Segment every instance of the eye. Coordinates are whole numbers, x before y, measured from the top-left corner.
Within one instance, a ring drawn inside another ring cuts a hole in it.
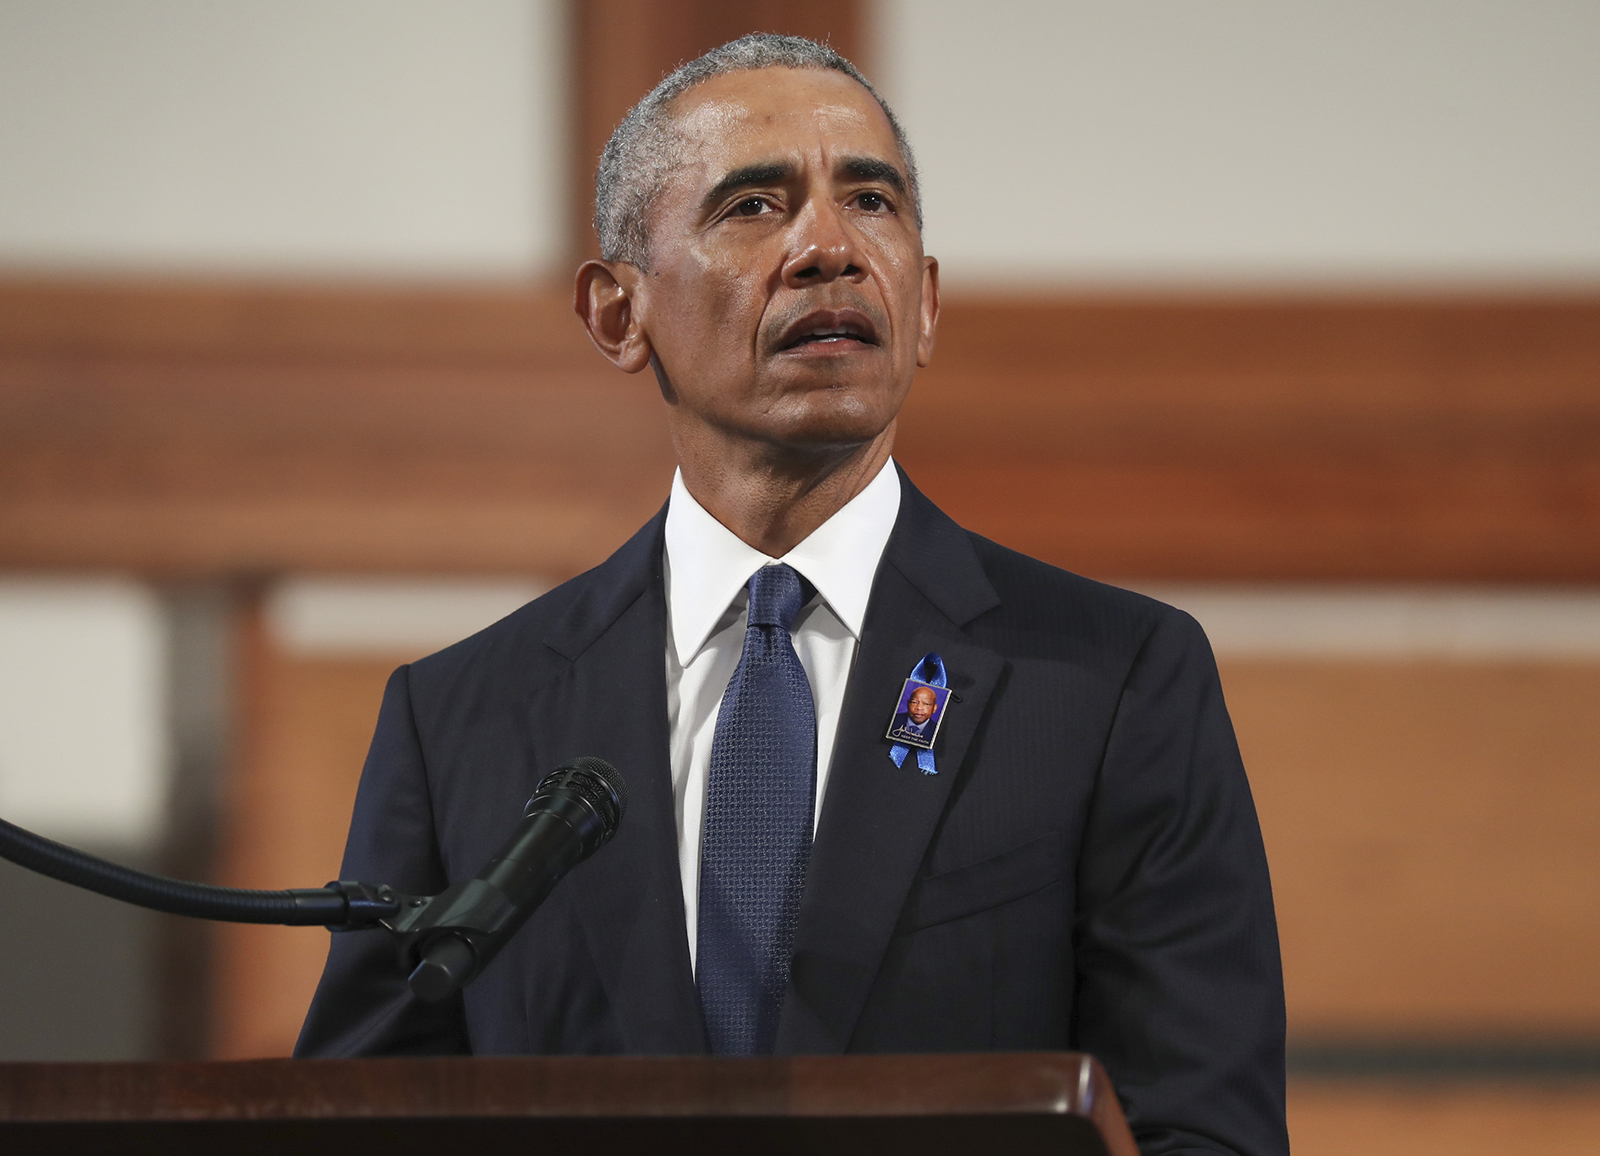
[[[856,203],[859,208],[869,213],[877,213],[892,212],[892,207],[886,197],[880,193],[872,191],[866,191],[857,196]]]
[[[741,216],[748,217],[760,215],[771,210],[772,206],[762,197],[752,196],[743,199],[735,204],[730,211],[730,216]]]

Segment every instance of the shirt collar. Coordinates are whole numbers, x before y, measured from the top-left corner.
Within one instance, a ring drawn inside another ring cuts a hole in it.
[[[667,592],[672,639],[681,665],[687,665],[704,645],[724,613],[760,567],[775,562],[787,563],[814,585],[839,621],[859,640],[875,573],[900,508],[901,485],[891,458],[863,490],[781,559],[774,559],[742,541],[707,512],[687,490],[680,472],[675,473],[665,526]]]

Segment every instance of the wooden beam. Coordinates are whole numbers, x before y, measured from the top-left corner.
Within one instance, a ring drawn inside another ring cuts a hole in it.
[[[952,299],[933,366],[921,374],[903,416],[897,456],[931,497],[974,530],[1066,568],[1104,577],[1595,582],[1600,570],[1600,298],[1557,297],[1466,300]],[[0,565],[232,576],[299,570],[571,574],[601,560],[664,500],[673,464],[654,382],[615,373],[590,347],[562,291],[267,287],[14,281],[0,283]]]
[[[475,284],[399,287],[363,284],[217,282],[175,279],[112,281],[36,278],[0,278],[0,354],[10,357],[38,354],[57,359],[106,357],[121,362],[164,359],[236,362],[291,361],[326,363],[490,364],[593,369],[594,357],[565,287],[493,288]]]
[[[1590,581],[1600,574],[1600,302],[1592,297],[1517,299],[995,300],[957,302],[944,316],[935,364],[921,376],[903,419],[900,457],[951,514],[1003,542],[1070,568],[1111,575],[1168,575],[1198,578],[1313,578]]]
[[[574,253],[580,260],[598,253],[592,223],[595,169],[603,147],[620,119],[671,69],[741,35],[753,32],[779,32],[829,42],[847,57],[862,65],[864,18],[862,0],[811,0],[803,5],[784,0],[677,0],[669,5],[656,0],[577,0],[569,9],[574,44],[574,154],[572,188]]]

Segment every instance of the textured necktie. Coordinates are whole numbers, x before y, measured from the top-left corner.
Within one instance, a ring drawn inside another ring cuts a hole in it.
[[[750,579],[748,624],[741,659],[722,700],[711,747],[701,851],[696,979],[712,1050],[716,1054],[759,1054],[772,1052],[811,846],[816,772],[816,712],[809,681],[794,649],[789,629],[814,590],[791,566],[764,566]]]

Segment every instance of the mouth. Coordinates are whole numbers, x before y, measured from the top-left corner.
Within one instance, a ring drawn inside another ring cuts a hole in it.
[[[785,330],[778,344],[778,351],[805,349],[820,352],[840,352],[877,346],[879,342],[876,328],[870,318],[854,309],[816,311],[798,320]]]

